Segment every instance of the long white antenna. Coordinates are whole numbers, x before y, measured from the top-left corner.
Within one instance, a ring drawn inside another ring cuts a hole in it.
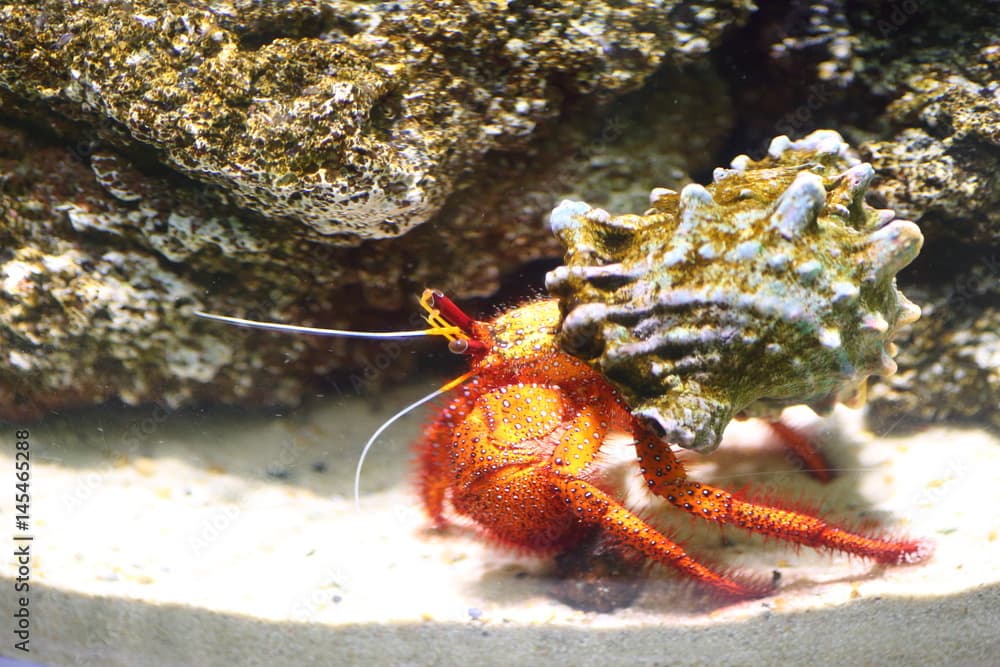
[[[466,373],[404,408],[386,420],[371,436],[365,445],[359,457],[356,469],[354,483],[354,496],[356,509],[360,511],[360,478],[363,464],[368,453],[374,443],[384,431],[396,421],[411,411],[420,406],[449,391],[460,384],[473,377],[474,373]]]
[[[208,313],[198,310],[192,311],[196,316],[239,326],[274,331],[317,335],[362,338],[396,338],[441,335],[447,337],[451,342],[468,340],[467,335],[460,327],[451,325],[439,316],[437,311],[422,300],[422,304],[430,313],[429,320],[434,326],[428,329],[381,332],[373,332],[318,328],[252,320]],[[474,372],[469,372],[449,382],[433,392],[404,408],[389,418],[374,432],[365,445],[359,457],[354,480],[354,496],[356,508],[360,510],[360,476],[364,461],[372,446],[382,433],[400,418],[416,408],[447,392],[474,376]],[[425,290],[425,300],[430,292]]]
[[[393,338],[414,337],[434,335],[442,335],[446,333],[456,333],[460,331],[457,327],[437,327],[421,330],[410,330],[386,332],[372,332],[318,328],[259,321],[208,313],[196,310],[192,312],[199,317],[224,322],[238,326],[283,332],[299,333],[326,336],[352,337],[359,338]]]

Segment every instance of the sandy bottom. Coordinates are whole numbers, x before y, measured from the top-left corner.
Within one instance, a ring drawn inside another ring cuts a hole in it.
[[[370,434],[387,416],[437,385],[432,382],[381,393],[377,407],[370,399],[325,397],[287,414],[235,411],[171,412],[159,409],[73,413],[30,425],[32,465],[31,655],[18,655],[7,629],[0,653],[52,665],[315,665],[706,664],[995,664],[1000,649],[1000,442],[982,429],[945,427],[877,438],[862,429],[860,414],[843,409],[823,423],[799,411],[788,416],[814,431],[842,473],[825,486],[791,469],[765,428],[755,422],[733,425],[721,451],[703,459],[689,457],[693,476],[732,488],[751,487],[822,508],[827,515],[849,522],[869,520],[935,543],[934,557],[919,565],[884,569],[855,559],[795,549],[680,519],[642,496],[626,444],[610,444],[611,460],[631,506],[674,529],[691,551],[745,571],[781,576],[775,596],[722,607],[660,568],[653,571],[634,605],[610,614],[576,611],[550,596],[550,562],[494,549],[460,526],[440,534],[429,530],[410,484],[409,446],[429,411],[400,420],[381,438],[363,470],[361,508],[355,509],[351,487],[358,453]],[[2,561],[2,614],[10,625],[16,564],[10,556]],[[9,441],[0,458],[0,474],[14,487],[13,446]],[[10,502],[0,505],[4,525],[14,526]]]

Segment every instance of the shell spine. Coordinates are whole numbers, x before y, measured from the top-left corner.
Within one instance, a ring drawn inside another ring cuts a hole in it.
[[[550,215],[550,226],[567,248],[565,264],[547,275],[547,289],[560,300],[562,319],[559,338],[562,348],[588,361],[624,392],[636,415],[645,419],[669,442],[706,452],[716,448],[726,424],[738,413],[767,414],[791,404],[804,403],[821,411],[861,394],[868,375],[894,373],[892,338],[899,327],[919,318],[919,310],[895,288],[895,274],[916,257],[923,239],[913,222],[893,219],[893,212],[870,207],[863,201],[874,174],[871,166],[854,158],[838,133],[821,129],[796,142],[779,136],[761,161],[739,156],[729,169],[716,169],[710,185],[687,184],[680,193],[658,188],[651,192],[651,208],[642,215],[613,215],[580,202],[563,201]]]

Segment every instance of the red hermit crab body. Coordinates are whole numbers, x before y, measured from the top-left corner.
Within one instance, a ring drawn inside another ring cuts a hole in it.
[[[748,598],[767,594],[772,588],[758,579],[726,575],[704,564],[628,508],[608,489],[599,455],[610,433],[630,435],[646,488],[680,510],[716,524],[731,524],[752,532],[811,547],[841,551],[889,565],[919,561],[929,550],[924,542],[859,534],[831,524],[815,515],[749,501],[732,492],[690,479],[668,443],[655,434],[647,422],[632,413],[621,393],[598,370],[560,348],[556,335],[561,319],[557,300],[538,300],[504,312],[488,322],[474,320],[438,291],[426,290],[420,300],[431,328],[419,331],[371,333],[321,329],[246,320],[198,312],[199,316],[245,326],[309,334],[366,337],[436,335],[448,337],[451,351],[469,356],[470,371],[390,419],[372,437],[361,456],[384,429],[408,410],[448,391],[452,397],[415,444],[420,497],[430,519],[440,528],[448,523],[449,513],[467,518],[497,543],[539,554],[565,552],[599,529],[614,542],[629,547],[651,561],[666,565],[729,598]],[[777,434],[808,467],[822,468],[822,459],[807,441],[775,422]],[[812,471],[823,480],[822,469]]]
[[[489,536],[510,546],[543,553],[565,550],[596,526],[614,539],[730,597],[741,598],[765,594],[769,587],[727,576],[708,568],[605,491],[598,456],[609,432],[622,432],[632,437],[647,488],[677,508],[711,522],[728,524],[801,545],[838,550],[891,565],[919,560],[927,549],[920,541],[886,539],[849,532],[808,514],[749,502],[728,491],[690,480],[669,446],[632,415],[619,392],[586,363],[562,351],[555,342],[560,310],[555,300],[541,300],[507,311],[490,322],[473,321],[440,293],[426,291],[422,300],[432,324],[456,327],[451,349],[470,355],[471,369],[467,380],[417,443],[420,495],[428,515],[438,525],[445,525],[448,509],[471,520]]]

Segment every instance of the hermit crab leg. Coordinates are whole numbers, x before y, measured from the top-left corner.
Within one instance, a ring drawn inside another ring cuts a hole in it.
[[[671,449],[660,440],[635,429],[636,445],[641,471],[646,480],[649,491],[664,498],[672,505],[702,519],[722,524],[731,524],[752,532],[811,547],[836,550],[888,564],[901,564],[919,561],[929,553],[929,546],[922,541],[906,539],[893,540],[851,532],[831,524],[817,517],[776,506],[751,502],[729,491],[688,479],[683,466],[675,457]]]
[[[556,387],[534,384],[514,384],[499,387],[479,396],[455,432],[452,464],[456,472],[453,503],[456,510],[485,526],[494,538],[509,544],[544,549],[560,544],[557,536],[568,524],[579,523],[598,526],[650,559],[673,568],[727,596],[738,599],[758,597],[772,590],[765,582],[748,579],[736,579],[700,563],[684,549],[591,482],[578,476],[591,466],[601,450],[608,429],[627,419],[627,413],[611,399],[596,396],[577,401]],[[477,462],[492,461],[488,474],[482,474]],[[554,445],[543,455],[538,443]]]
[[[823,454],[809,438],[801,431],[778,420],[768,420],[766,423],[789,453],[801,462],[803,469],[810,475],[822,483],[830,482],[833,478],[833,469]]]
[[[638,550],[648,558],[674,568],[695,580],[711,587],[718,592],[735,599],[757,598],[771,592],[772,586],[761,580],[746,579],[739,580],[716,571],[700,562],[689,554],[678,544],[621,505],[611,496],[584,480],[555,478],[555,485],[576,508],[578,516],[583,520],[602,527],[623,542]]]

